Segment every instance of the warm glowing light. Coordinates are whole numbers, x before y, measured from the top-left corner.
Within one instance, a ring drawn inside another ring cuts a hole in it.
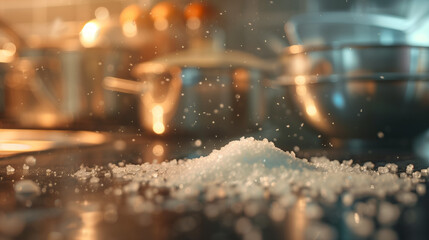
[[[153,124],[153,130],[156,134],[160,134],[164,133],[165,129],[165,126],[163,122],[164,112],[163,106],[157,105],[152,108]]]
[[[97,20],[106,20],[110,17],[109,10],[105,7],[98,7],[95,11],[94,13]]]
[[[31,145],[19,143],[4,142],[0,142],[0,151],[14,151],[18,152],[25,151],[31,149]]]
[[[295,79],[295,83],[298,85],[302,85],[306,83],[306,79],[305,76],[296,76]]]
[[[354,217],[355,223],[359,223],[360,221],[360,217],[358,213],[354,213]]]
[[[160,157],[164,154],[164,147],[162,145],[158,144],[157,144],[153,146],[152,151],[152,152],[155,156]]]
[[[303,96],[307,94],[307,87],[305,86],[299,85],[296,87],[296,91],[298,95]]]
[[[49,112],[41,112],[43,113],[39,113],[38,117],[37,115],[37,120],[40,125],[44,127],[52,127],[56,125],[58,123],[59,119],[57,114]]]
[[[315,116],[317,113],[317,109],[314,104],[310,104],[306,105],[306,113],[310,116]]]
[[[136,36],[137,34],[138,29],[137,28],[136,22],[132,20],[128,21],[126,21],[122,26],[122,31],[124,35],[125,36],[131,38]]]
[[[91,47],[95,45],[99,37],[100,33],[100,27],[99,23],[95,20],[91,20],[85,24],[80,33],[80,40],[83,46],[87,47]]]
[[[201,26],[201,21],[200,19],[196,17],[192,17],[187,20],[186,25],[188,28],[192,30],[196,30],[200,28]]]
[[[289,47],[289,50],[291,54],[296,54],[302,52],[304,50],[303,46],[299,45],[293,45]]]
[[[167,29],[169,24],[168,20],[164,18],[159,18],[154,21],[154,25],[155,29],[159,31],[163,31]]]
[[[2,48],[0,48],[0,62],[11,62],[16,52],[16,45],[11,42],[7,42],[3,44]]]

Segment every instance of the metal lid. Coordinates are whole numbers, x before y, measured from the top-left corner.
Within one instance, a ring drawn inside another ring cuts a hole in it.
[[[192,49],[178,52],[158,58],[152,61],[142,63],[136,66],[133,70],[133,75],[139,75],[145,73],[154,73],[158,74],[164,72],[168,69],[174,67],[178,67],[183,68],[183,67],[206,68],[224,68],[241,67],[252,68],[267,71],[272,71],[275,69],[275,65],[266,60],[261,59],[253,55],[239,51],[229,50],[199,49]]]

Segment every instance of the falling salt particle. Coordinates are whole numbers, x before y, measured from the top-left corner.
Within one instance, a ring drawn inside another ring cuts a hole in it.
[[[202,145],[202,141],[199,139],[198,139],[194,141],[194,146],[196,147],[200,147]]]
[[[380,131],[380,132],[377,133],[377,137],[381,139],[382,138],[384,138],[384,133]]]
[[[8,175],[16,173],[15,172],[15,168],[11,167],[13,166],[7,165],[6,167],[6,171]]]
[[[33,156],[27,156],[25,159],[25,164],[29,165],[30,166],[35,166],[37,161],[36,162],[36,158]]]
[[[113,145],[114,149],[118,151],[122,151],[125,150],[127,145],[125,141],[123,140],[116,140]]]
[[[293,149],[294,152],[299,152],[300,150],[299,146],[294,146]]]

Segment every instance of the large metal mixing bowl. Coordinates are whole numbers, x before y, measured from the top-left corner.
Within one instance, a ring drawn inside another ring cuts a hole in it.
[[[301,46],[292,46],[287,49],[283,59],[284,72],[282,77],[275,83],[276,87],[282,88],[295,109],[305,122],[327,138],[352,139],[398,138],[407,139],[412,138],[429,128],[429,47],[397,46],[345,46],[330,48],[307,49]],[[277,118],[281,121],[288,121],[281,112]]]

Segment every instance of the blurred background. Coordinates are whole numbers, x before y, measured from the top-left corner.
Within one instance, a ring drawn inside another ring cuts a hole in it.
[[[170,0],[166,1],[144,0],[136,1],[114,0],[0,0],[0,128],[19,128],[126,131],[160,135],[199,136],[240,135],[272,129],[266,135],[270,138],[308,139],[313,142],[325,141],[324,146],[335,145],[333,139],[372,139],[411,139],[423,134],[428,127],[429,101],[428,86],[429,60],[429,4],[423,0],[404,1],[369,0],[361,1],[307,0],[303,1],[283,0],[260,0],[210,1]]]

